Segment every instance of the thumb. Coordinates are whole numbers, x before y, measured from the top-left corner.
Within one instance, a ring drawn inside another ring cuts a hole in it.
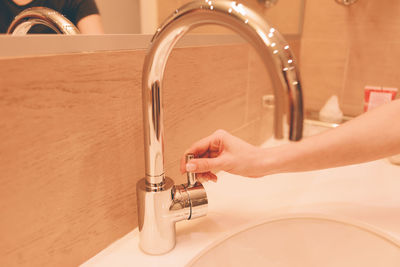
[[[216,158],[198,158],[190,160],[186,165],[186,171],[190,172],[201,173],[208,172],[213,170],[217,170],[221,169],[222,165],[222,161],[220,156]]]

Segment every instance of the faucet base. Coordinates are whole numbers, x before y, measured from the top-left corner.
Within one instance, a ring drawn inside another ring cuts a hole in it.
[[[137,184],[137,195],[139,234],[140,239],[139,246],[146,254],[158,255],[166,253],[175,247],[176,237],[175,222],[197,218],[207,214],[207,208],[208,204],[207,195],[202,184],[198,182],[191,186],[187,184],[174,186],[172,179],[165,177],[163,186],[156,189],[148,186],[145,178],[140,180]]]
[[[169,210],[172,202],[173,188],[174,190],[173,181],[169,178],[165,178],[165,183],[163,189],[160,191],[151,191],[146,186],[146,179],[144,178],[139,180],[136,186],[137,196],[138,217],[139,239],[140,240],[139,245],[143,252],[150,254],[157,255],[166,253],[174,248],[175,244],[175,221],[171,220]]]

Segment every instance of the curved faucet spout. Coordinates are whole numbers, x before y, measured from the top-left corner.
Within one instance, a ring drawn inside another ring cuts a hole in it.
[[[288,44],[279,32],[268,24],[261,16],[243,5],[233,1],[215,1],[203,0],[189,3],[185,5],[168,18],[158,30],[152,39],[151,45],[146,56],[144,65],[142,85],[144,133],[145,137],[146,179],[149,188],[159,187],[161,189],[164,182],[163,141],[163,129],[162,88],[164,71],[170,52],[179,39],[193,28],[207,24],[214,24],[227,27],[236,32],[246,40],[255,48],[272,77],[275,98],[274,133],[277,138],[283,138],[283,123],[287,122],[289,126],[289,140],[298,140],[302,137],[303,113],[302,91],[294,57]]]
[[[282,36],[273,28],[268,25],[259,15],[242,5],[232,1],[220,0],[214,3],[210,0],[203,0],[189,3],[178,10],[159,28],[153,38],[144,63],[142,86],[144,134],[145,145],[146,177],[138,182],[136,187],[137,193],[138,220],[140,241],[139,245],[144,252],[151,254],[160,254],[168,252],[175,246],[175,222],[193,219],[206,215],[208,202],[207,195],[204,187],[196,179],[195,174],[188,173],[188,183],[180,186],[173,185],[173,180],[164,176],[164,155],[163,146],[164,138],[162,96],[162,87],[164,71],[170,52],[178,40],[191,29],[206,24],[215,24],[225,26],[237,32],[255,48],[272,77],[275,100],[275,117],[274,124],[275,136],[279,138],[283,137],[283,123],[287,122],[289,126],[289,140],[298,140],[302,137],[303,113],[302,92],[294,58],[288,45]],[[194,155],[188,155],[188,160]]]
[[[51,9],[43,7],[33,7],[25,10],[18,14],[13,21],[7,30],[7,34],[18,35],[26,35],[29,31],[34,25],[44,25],[55,31],[58,34],[67,34],[71,35],[75,34],[79,34],[79,30],[75,26],[75,25],[61,14]]]

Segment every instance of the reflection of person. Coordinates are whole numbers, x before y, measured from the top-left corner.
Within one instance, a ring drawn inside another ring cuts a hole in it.
[[[400,107],[400,99],[370,111],[336,128],[317,135],[306,138],[299,142],[295,142],[272,148],[261,148],[253,146],[221,130],[193,144],[185,153],[193,153],[199,158],[191,160],[185,165],[184,156],[181,162],[181,172],[189,171],[198,173],[199,179],[216,181],[217,177],[212,171],[223,170],[235,174],[250,177],[259,177],[276,173],[306,171],[321,169],[365,162],[375,160],[400,153],[400,125],[399,121]]]
[[[77,26],[81,33],[86,34],[103,34],[103,29],[101,20],[97,6],[94,0],[0,0],[0,33],[5,33],[15,16],[27,8],[40,6],[52,9],[62,14]]]

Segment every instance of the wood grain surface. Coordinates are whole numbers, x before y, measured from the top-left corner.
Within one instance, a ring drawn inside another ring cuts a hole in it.
[[[141,135],[139,78],[144,55],[143,51],[70,55],[6,60],[0,60],[0,122],[0,170],[1,174],[0,187],[0,232],[0,266],[75,266],[135,226],[135,181],[140,177],[143,163]]]
[[[380,1],[376,0],[364,1],[357,1],[354,5],[348,6],[340,5],[331,0],[307,0],[301,49],[301,67],[304,86],[303,85],[307,109],[319,111],[332,94],[338,95],[340,102],[340,106],[346,115],[356,116],[363,113],[364,86],[369,85],[400,88],[400,81],[397,68],[397,61],[400,54],[400,1],[394,0]]]

